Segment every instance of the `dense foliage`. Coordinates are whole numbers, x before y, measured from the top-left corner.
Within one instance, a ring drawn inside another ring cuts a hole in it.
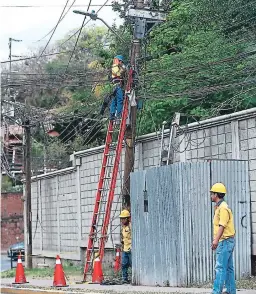
[[[177,0],[171,3],[166,22],[153,28],[143,43],[142,58],[138,61],[141,67],[139,74],[139,96],[144,102],[144,109],[138,113],[138,135],[158,130],[164,120],[170,121],[176,111],[181,112],[183,123],[232,112],[256,106],[255,74],[256,62],[256,48],[255,44],[256,30],[256,8],[254,0]],[[69,154],[75,151],[101,144],[105,138],[104,120],[99,115],[99,108],[105,94],[111,91],[111,86],[107,78],[113,56],[121,53],[128,61],[130,43],[132,35],[130,27],[126,22],[124,26],[113,27],[126,42],[122,44],[115,35],[110,33],[104,28],[95,27],[83,30],[68,70],[66,68],[69,61],[70,53],[57,55],[55,58],[41,59],[39,66],[35,61],[23,66],[23,70],[51,74],[54,82],[56,74],[69,76],[79,87],[70,85],[58,92],[55,87],[35,90],[28,100],[31,105],[50,109],[55,113],[62,113],[70,118],[54,124],[55,130],[61,135],[57,138],[47,138],[43,136],[35,136],[39,145],[35,144],[35,148],[41,155],[44,151],[50,159],[54,158],[62,164],[55,164],[58,168],[65,164]],[[76,36],[71,38],[73,30],[63,40],[59,40],[54,46],[55,51],[72,51],[76,42]],[[124,17],[124,11],[115,2],[114,8]],[[29,96],[21,92],[20,98]],[[46,145],[46,151],[41,148],[41,144]],[[81,85],[81,75],[85,78]]]
[[[145,103],[145,110],[142,119],[142,132],[153,131],[152,118],[158,128],[164,120],[170,121],[175,111],[183,112],[183,122],[232,112],[251,107],[256,106],[255,75],[256,55],[255,37],[256,31],[256,9],[253,1],[200,0],[190,1],[184,1],[175,1],[165,23],[153,30],[149,38],[148,55],[157,56],[146,63],[143,73],[141,96],[151,100]],[[169,54],[160,54],[171,48],[175,49]]]

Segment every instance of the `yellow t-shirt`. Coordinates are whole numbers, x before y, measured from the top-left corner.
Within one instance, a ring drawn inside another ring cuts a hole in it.
[[[131,224],[127,225],[129,226],[124,226],[122,229],[122,235],[123,247],[123,251],[126,252],[130,252],[131,250],[131,243],[132,245],[131,236]]]
[[[215,208],[215,212],[213,221],[214,237],[216,236],[219,228],[219,226],[223,226],[224,230],[222,235],[220,239],[220,241],[222,241],[231,237],[235,237],[235,230],[233,216],[232,212],[228,205],[225,201],[224,201],[220,203],[220,205]]]
[[[118,78],[122,78],[124,74],[125,70],[124,69],[121,65],[117,64],[113,64],[112,67],[112,79]]]

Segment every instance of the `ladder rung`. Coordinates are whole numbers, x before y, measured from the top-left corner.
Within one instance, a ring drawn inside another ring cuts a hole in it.
[[[107,203],[107,201],[103,201],[99,200],[96,202],[101,203]]]
[[[102,191],[106,191],[115,190],[113,189],[109,189],[111,188],[106,189],[102,188],[97,189],[102,192]],[[120,194],[116,194],[114,195],[118,195]]]
[[[100,175],[100,188],[97,189],[97,192],[104,192],[99,196],[100,200],[96,200],[95,207],[99,209],[93,215],[93,223],[91,229],[93,233],[89,236],[90,240],[90,246],[88,255],[88,259],[86,261],[85,274],[90,273],[92,265],[94,261],[94,253],[99,239],[102,243],[103,248],[99,248],[99,250],[104,250],[106,241],[107,241],[109,236],[106,230],[105,218],[104,217],[106,213],[106,207],[108,203],[107,193],[113,193],[115,196],[120,194],[115,194],[115,188],[110,189],[110,185],[111,178],[113,181],[113,176],[118,171],[114,169],[115,165],[115,161],[116,157],[120,156],[120,151],[116,149],[117,145],[123,142],[124,130],[120,129],[125,127],[124,121],[123,121],[128,112],[128,99],[125,95],[125,106],[122,119],[121,124],[110,122],[105,143],[104,158],[104,163],[101,167],[104,174],[102,172],[102,178]],[[113,142],[113,133],[118,134],[118,142]],[[118,203],[118,201],[113,201],[109,204]],[[107,235],[101,234],[103,233]]]

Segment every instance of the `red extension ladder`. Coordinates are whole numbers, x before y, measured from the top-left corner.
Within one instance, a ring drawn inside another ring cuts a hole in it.
[[[132,69],[130,69],[127,82],[124,100],[121,123],[120,123],[118,131],[118,138],[115,150],[113,150],[112,145],[114,129],[114,122],[110,120],[108,126],[103,157],[102,165],[99,179],[94,208],[92,222],[90,230],[85,263],[83,281],[86,281],[87,274],[92,272],[93,268],[94,257],[95,251],[99,252],[99,256],[101,261],[103,260],[105,245],[107,241],[112,205],[115,191],[119,164],[121,156],[123,140],[126,128],[126,122],[129,112],[128,105],[129,107],[129,99],[128,95],[131,89],[132,83]]]

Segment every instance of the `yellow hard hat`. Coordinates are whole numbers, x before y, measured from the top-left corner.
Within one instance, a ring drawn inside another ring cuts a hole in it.
[[[212,187],[210,191],[211,192],[215,193],[219,193],[226,194],[227,190],[226,192],[226,188],[224,184],[220,183],[215,183]]]
[[[118,216],[121,218],[129,218],[130,216],[130,212],[127,210],[122,210],[121,214]]]

